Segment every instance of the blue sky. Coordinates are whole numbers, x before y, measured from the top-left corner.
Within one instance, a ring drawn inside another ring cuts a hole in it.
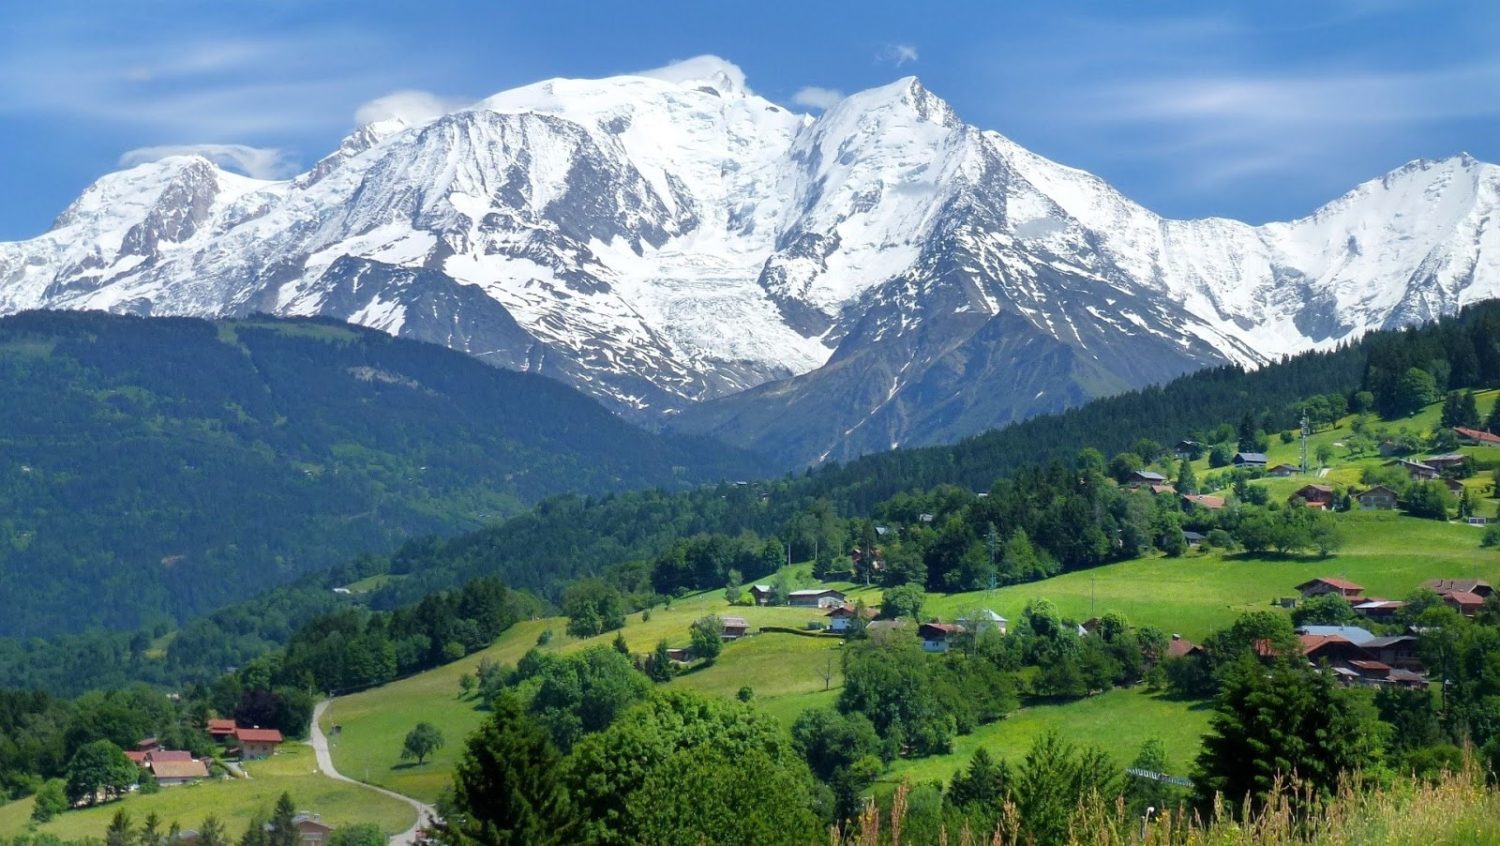
[[[1500,162],[1500,7],[1491,2],[1132,2],[980,3],[938,2],[462,2],[154,2],[53,0],[0,9],[0,240],[34,236],[97,175],[179,145],[212,145],[220,158],[259,174],[287,174],[325,154],[384,96],[435,107],[460,105],[513,86],[553,76],[600,76],[654,67],[703,53],[718,54],[742,66],[754,91],[779,102],[813,111],[829,98],[914,73],[972,124],[1001,132],[1040,154],[1100,174],[1146,206],[1175,217],[1226,215],[1257,222],[1300,216],[1357,184],[1413,159],[1467,153]]]

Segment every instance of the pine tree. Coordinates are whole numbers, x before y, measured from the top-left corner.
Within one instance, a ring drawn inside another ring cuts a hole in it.
[[[1480,424],[1481,419],[1477,406],[1477,402],[1473,390],[1465,390],[1460,403],[1459,414],[1459,425],[1468,428],[1477,428]]]
[[[1008,773],[1004,760],[996,762],[982,746],[975,751],[967,768],[954,776],[947,796],[957,808],[973,805],[990,806],[997,804],[1004,798]]]
[[[1175,487],[1180,494],[1192,494],[1197,492],[1198,484],[1194,470],[1190,461],[1184,460],[1180,465]]]
[[[283,792],[279,798],[274,808],[267,833],[268,846],[299,846],[299,835],[294,822],[295,814],[295,807],[288,793]]]
[[[513,694],[503,693],[494,700],[491,716],[471,738],[454,775],[452,792],[442,805],[440,829],[443,842],[492,846],[546,845],[571,842],[572,824],[567,811],[567,795],[559,780],[561,760],[545,729],[526,713],[522,703]]]
[[[231,846],[224,824],[215,816],[210,815],[203,820],[199,828],[198,846]]]
[[[122,810],[116,812],[112,818],[105,835],[105,846],[133,846],[134,840],[130,816]]]

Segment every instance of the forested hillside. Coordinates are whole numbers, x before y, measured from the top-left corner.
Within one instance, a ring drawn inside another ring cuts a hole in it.
[[[492,368],[459,353],[329,321],[145,319],[79,313],[33,313],[0,320],[0,592],[8,599],[0,635],[45,635],[97,626],[117,629],[156,626],[208,611],[366,552],[385,552],[412,535],[454,535],[512,515],[550,494],[657,487],[679,488],[757,473],[758,461],[708,441],[657,436],[631,427],[576,391],[546,379]]]

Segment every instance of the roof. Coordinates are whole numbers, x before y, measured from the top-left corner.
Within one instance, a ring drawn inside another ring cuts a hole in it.
[[[243,742],[260,742],[279,743],[283,741],[282,733],[277,729],[237,728],[235,734],[237,739]]]
[[[722,616],[720,619],[723,627],[727,629],[732,628],[748,628],[748,623],[744,617],[738,616]]]
[[[1181,533],[1184,539],[1190,542],[1200,542],[1207,539],[1205,535],[1195,531],[1185,530]]]
[[[1328,577],[1317,577],[1295,586],[1295,589],[1300,590],[1320,584],[1325,584],[1343,591],[1353,591],[1358,592],[1363,591],[1363,587],[1357,584],[1343,579]]]
[[[1424,456],[1422,460],[1426,463],[1437,462],[1454,462],[1463,461],[1466,457],[1463,453],[1447,453],[1438,455]]]
[[[1425,674],[1402,668],[1393,668],[1387,676],[1387,681],[1395,683],[1425,683],[1429,680]]]
[[[1484,602],[1484,598],[1475,593],[1464,591],[1452,591],[1443,594],[1444,601],[1449,601],[1461,607],[1482,606]]]
[[[985,608],[974,613],[972,617],[976,619],[988,622],[1007,622],[1006,618],[991,609]]]
[[[831,588],[811,588],[809,589],[802,589],[793,591],[789,593],[789,597],[806,597],[836,594],[840,596],[844,595],[842,592]]]
[[[1388,673],[1392,668],[1383,662],[1376,660],[1350,660],[1348,663],[1352,666],[1364,671],[1373,672]]]
[[[1387,609],[1394,610],[1403,608],[1408,604],[1404,601],[1400,600],[1372,599],[1367,601],[1361,602],[1353,606],[1356,611],[1382,610]]]
[[[1350,626],[1308,625],[1296,629],[1299,635],[1318,637],[1337,637],[1358,645],[1363,645],[1373,640],[1376,636],[1362,627]]]
[[[752,584],[749,589],[752,591],[763,592],[769,592],[773,589],[771,585],[763,584]]]
[[[1153,483],[1148,486],[1152,493],[1160,494],[1163,493],[1175,493],[1175,486],[1170,483]]]
[[[1381,485],[1376,485],[1360,493],[1356,496],[1361,497],[1378,492],[1388,494],[1394,499],[1398,496],[1397,492],[1387,486]]]
[[[316,828],[328,831],[332,831],[332,827],[326,824],[322,823],[319,815],[314,815],[303,812],[294,816],[292,821],[294,825],[300,828]]]
[[[1387,463],[1387,466],[1396,465],[1402,466],[1411,469],[1415,469],[1428,471],[1436,473],[1436,469],[1427,464],[1402,458],[1399,458]]]
[[[1394,636],[1377,637],[1361,645],[1368,649],[1382,649],[1402,644],[1408,642],[1415,643],[1419,640],[1416,636],[1410,635],[1398,635]]]
[[[1473,440],[1485,443],[1500,444],[1500,437],[1485,431],[1464,427],[1454,427],[1454,432],[1463,437]]]
[[[1183,657],[1202,650],[1199,646],[1191,641],[1179,636],[1174,636],[1170,642],[1167,654],[1172,657]]]
[[[1144,481],[1153,482],[1158,482],[1165,481],[1166,477],[1153,471],[1141,470],[1135,470],[1130,475],[1138,478]]]
[[[208,719],[206,725],[206,729],[210,734],[217,733],[231,733],[236,729],[237,725],[235,719]]]
[[[1455,579],[1432,579],[1423,584],[1438,593],[1463,592],[1477,594],[1479,588],[1488,588],[1492,587],[1485,581],[1470,579],[1465,580]]]
[[[1282,463],[1270,468],[1271,471],[1286,470],[1297,471],[1301,468],[1287,463]]]
[[[935,622],[922,623],[918,628],[919,634],[927,634],[935,631],[947,635],[956,634],[965,631],[962,626],[955,624]]]
[[[1358,645],[1343,637],[1336,635],[1310,634],[1301,634],[1299,637],[1304,655],[1311,656],[1327,647],[1336,647],[1346,645],[1358,649]]]
[[[153,774],[159,779],[166,778],[207,778],[209,774],[206,767],[202,761],[194,760],[186,761],[153,761],[150,766]]]
[[[1296,493],[1311,490],[1320,493],[1331,494],[1335,491],[1331,486],[1316,484],[1307,484],[1298,489]]]
[[[1219,509],[1224,507],[1226,503],[1225,499],[1221,497],[1206,495],[1186,494],[1183,498],[1187,501],[1200,506],[1210,509]]]
[[[1248,452],[1240,452],[1235,454],[1234,460],[1243,463],[1267,463],[1267,458],[1264,453]]]
[[[146,754],[153,764],[164,762],[182,762],[194,760],[194,757],[191,752],[182,750],[158,750]]]
[[[826,616],[835,617],[851,617],[856,615],[857,606],[846,603],[845,604],[831,607],[826,613]],[[875,608],[865,607],[862,615],[867,619],[873,618],[876,614]]]
[[[145,765],[147,761],[147,757],[148,753],[135,750],[126,750],[124,753],[127,758],[134,763],[141,766]]]

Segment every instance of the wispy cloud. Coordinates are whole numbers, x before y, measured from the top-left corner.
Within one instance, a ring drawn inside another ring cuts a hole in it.
[[[813,86],[808,86],[800,89],[793,94],[792,99],[793,103],[800,106],[822,110],[826,110],[842,100],[845,96],[843,92],[835,89]]]
[[[399,90],[362,104],[355,110],[355,122],[361,125],[388,119],[399,119],[413,125],[427,122],[443,115],[470,105],[468,101],[458,98],[445,97],[421,90]]]
[[[165,139],[187,136],[225,143],[312,129],[319,130],[347,127],[349,105],[367,99],[376,91],[397,88],[398,72],[357,58],[369,52],[371,43],[357,32],[346,29],[272,38],[203,33],[146,36],[122,41],[112,33],[75,34],[68,38],[18,38],[21,49],[0,50],[0,113],[46,114],[84,120],[96,125],[126,127]]]
[[[228,169],[259,179],[281,179],[295,174],[299,169],[297,161],[285,151],[277,148],[230,144],[199,144],[195,145],[164,145],[138,148],[126,152],[120,158],[118,164],[123,167],[129,167],[173,156],[198,155]]]
[[[901,43],[883,44],[877,51],[876,56],[877,61],[893,63],[898,68],[910,63],[918,62],[919,56],[917,48],[913,45]]]

